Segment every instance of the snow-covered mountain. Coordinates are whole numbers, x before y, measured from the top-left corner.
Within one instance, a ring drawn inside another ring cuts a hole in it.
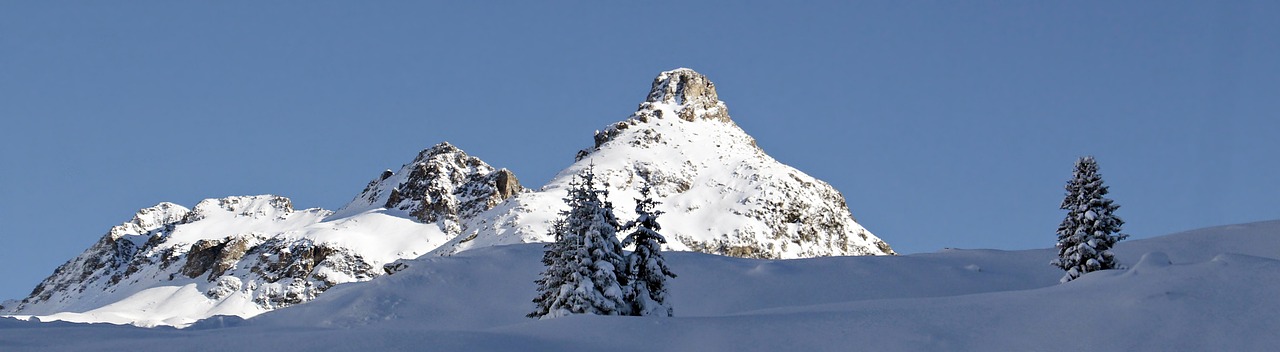
[[[446,142],[424,150],[397,171],[382,171],[348,204],[334,212],[321,209],[294,210],[288,198],[271,195],[207,199],[190,209],[168,202],[139,211],[135,218],[113,228],[94,245],[59,268],[22,301],[6,303],[2,313],[74,321],[183,326],[212,315],[250,316],[309,301],[337,284],[366,281],[404,268],[395,262],[424,255],[447,256],[471,249],[507,244],[549,241],[548,226],[565,207],[563,200],[571,177],[589,167],[606,183],[620,220],[633,219],[634,199],[643,185],[652,186],[670,249],[755,258],[799,258],[838,255],[891,255],[892,248],[854,221],[842,195],[831,186],[769,157],[730,119],[726,105],[718,99],[714,85],[704,76],[686,68],[660,73],[635,114],[596,133],[592,147],[577,152],[577,160],[536,192],[522,187],[512,172],[491,166]]]
[[[203,200],[191,210],[168,202],[139,211],[133,220],[113,228],[88,250],[60,267],[33,290],[30,296],[8,309],[10,314],[49,316],[72,321],[127,323],[145,326],[160,325],[183,326],[201,318],[217,314],[247,316],[312,300],[319,293],[339,283],[368,280],[383,273],[383,264],[424,254],[444,240],[444,235],[436,226],[418,223],[383,211],[374,211],[347,218],[321,221],[332,213],[320,209],[294,210],[287,198],[267,195]]]
[[[660,220],[673,250],[689,250],[740,257],[765,258],[799,258],[838,255],[892,255],[892,248],[855,221],[842,195],[828,184],[767,156],[749,135],[731,121],[726,104],[718,99],[715,85],[702,74],[683,68],[661,73],[654,81],[647,97],[632,116],[595,133],[594,145],[577,153],[576,160],[537,192],[524,193],[463,225],[464,236],[459,236],[432,253],[448,254],[467,249],[502,244],[551,241],[547,234],[551,222],[565,206],[562,200],[574,175],[591,167],[610,190],[609,199],[622,220],[632,218],[635,201],[642,186],[650,184],[664,214]]]
[[[368,280],[395,269],[384,265],[425,254],[458,233],[456,222],[490,208],[522,189],[508,170],[497,170],[445,142],[422,152],[398,172],[386,171],[338,213],[320,209],[294,210],[289,199],[270,195],[204,199],[191,210],[171,202],[140,210],[133,219],[115,227],[82,254],[63,265],[35,288],[30,296],[5,308],[6,314],[29,315],[73,321],[183,326],[212,315],[250,316],[308,301],[336,284]]]

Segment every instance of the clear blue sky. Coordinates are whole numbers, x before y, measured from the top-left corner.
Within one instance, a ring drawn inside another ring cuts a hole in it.
[[[902,253],[931,252],[945,247],[1016,249],[1052,247],[1063,186],[1078,155],[1095,154],[1130,235],[1141,238],[1207,226],[1280,218],[1280,115],[1280,1],[1172,2],[885,2],[783,4],[779,2],[553,2],[271,2],[28,2],[0,1],[0,225],[0,298],[17,298],[140,208],[168,200],[191,207],[202,198],[269,193],[292,197],[296,206],[337,209],[383,169],[399,167],[423,148],[447,140],[496,166],[510,168],[527,186],[539,186],[572,161],[576,150],[591,145],[592,131],[630,115],[659,71],[690,66],[712,78],[735,119],[770,155],[841,189],[859,221]]]

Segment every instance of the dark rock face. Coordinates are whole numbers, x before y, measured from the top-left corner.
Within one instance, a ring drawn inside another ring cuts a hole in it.
[[[497,197],[501,199],[507,199],[519,193],[523,188],[514,174],[510,171],[504,168],[497,171],[494,177],[494,182],[497,188]]]
[[[202,240],[192,245],[186,257],[186,263],[180,270],[181,273],[191,278],[195,278],[209,271],[222,253],[226,243],[221,241],[213,240]]]
[[[291,241],[271,240],[250,250],[247,256],[257,258],[249,271],[257,275],[265,284],[280,284],[263,290],[255,298],[255,302],[267,308],[279,308],[308,301],[337,284],[352,281],[366,281],[382,274],[364,258],[348,249],[322,244],[316,244],[309,241]]]
[[[255,236],[236,235],[230,237],[214,240],[201,240],[191,245],[186,257],[186,263],[179,271],[184,275],[191,278],[196,278],[208,272],[208,281],[212,282],[232,268],[251,250],[258,250],[257,244],[263,243],[263,239]]]

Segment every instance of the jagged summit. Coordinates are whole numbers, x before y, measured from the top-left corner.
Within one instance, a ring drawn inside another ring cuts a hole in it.
[[[446,154],[452,154],[461,153],[466,154],[462,150],[447,141],[443,141],[435,145],[420,152],[414,161],[425,161],[435,156]]]
[[[336,213],[335,217],[348,216],[369,210],[383,208],[405,211],[412,217],[424,223],[438,223],[442,230],[449,234],[460,233],[459,221],[488,209],[524,190],[512,171],[505,169],[496,169],[478,158],[471,156],[448,142],[443,142],[420,152],[414,160],[395,172],[387,169],[371,182],[355,199]]]
[[[675,105],[671,110],[675,112],[678,117],[686,121],[693,121],[697,119],[711,120],[725,122],[730,121],[727,108],[723,102],[719,100],[715,86],[706,76],[686,67],[663,72],[655,78],[650,91],[644,103],[642,103],[635,116],[645,120],[649,117],[663,118],[662,109],[655,105]]]
[[[581,160],[588,155],[628,129],[643,124],[654,123],[667,120],[692,122],[705,121],[713,121],[736,127],[729,116],[727,105],[719,100],[714,83],[705,76],[689,68],[680,68],[660,73],[654,80],[648,95],[633,114],[624,120],[610,125],[595,133],[593,148],[579,151],[575,160]],[[659,136],[649,135],[645,139],[656,140]],[[746,138],[754,145],[754,140],[747,136]],[[653,129],[646,129],[647,133],[651,133]]]

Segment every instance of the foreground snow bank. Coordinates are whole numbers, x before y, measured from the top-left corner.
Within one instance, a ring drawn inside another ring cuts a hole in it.
[[[162,345],[192,350],[428,349],[433,350],[880,350],[897,351],[942,350],[970,351],[1009,350],[1279,350],[1280,303],[1273,298],[1280,288],[1280,221],[1206,229],[1140,241],[1122,242],[1116,253],[1131,269],[1096,272],[1066,284],[1055,284],[1062,272],[1048,265],[1053,251],[954,250],[898,257],[844,257],[775,261],[730,258],[694,253],[669,253],[668,258],[679,277],[671,281],[676,318],[575,316],[541,321],[527,319],[541,252],[540,245],[528,244],[478,249],[455,256],[414,260],[406,270],[359,285],[339,285],[311,303],[266,313],[251,320],[224,319],[199,323],[186,330],[36,323],[0,319],[0,344],[7,350],[73,350],[160,349]],[[636,336],[646,336],[647,342],[638,345]]]

